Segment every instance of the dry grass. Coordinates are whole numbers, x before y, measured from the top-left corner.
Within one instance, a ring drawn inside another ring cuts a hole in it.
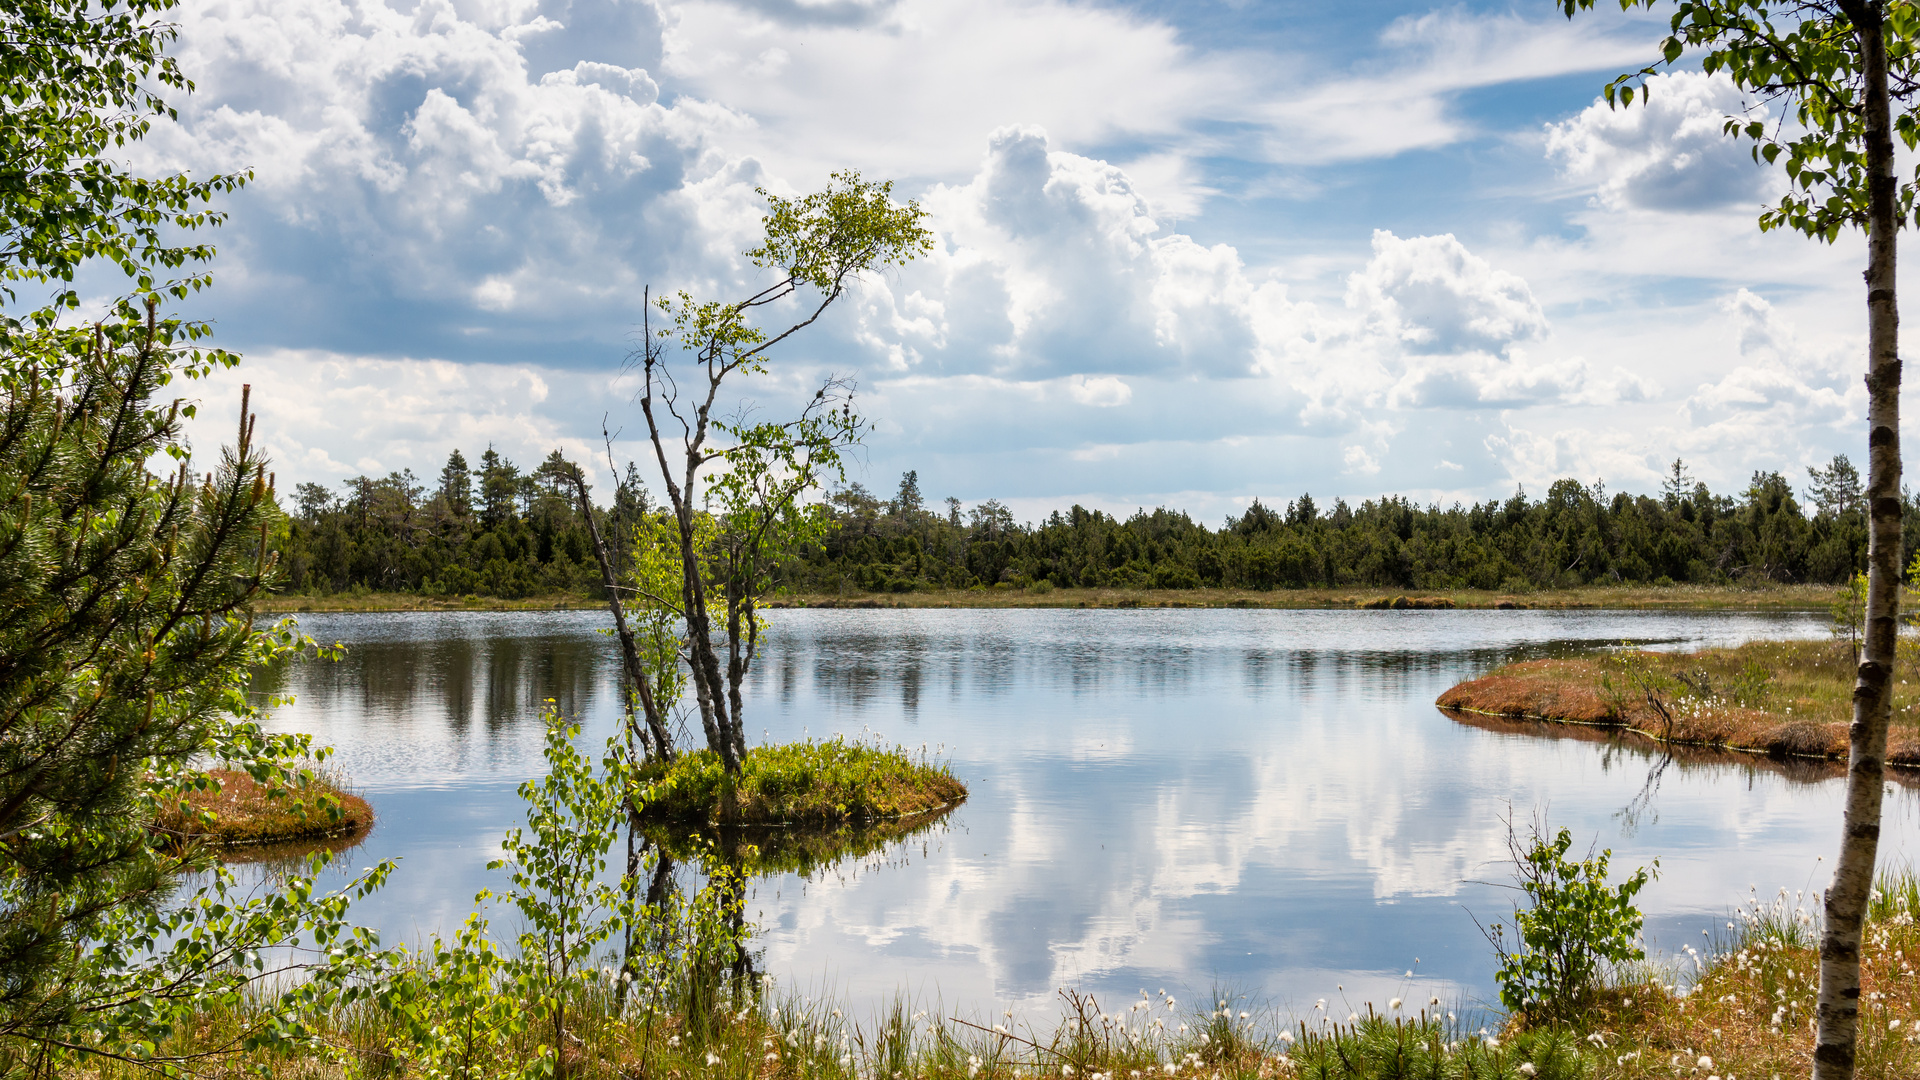
[[[1810,1075],[1814,1042],[1812,1027],[1817,989],[1817,937],[1810,914],[1795,909],[1818,904],[1817,896],[1789,897],[1784,892],[1767,903],[1756,898],[1737,912],[1712,956],[1688,955],[1678,970],[1617,988],[1579,1027],[1599,1064],[1592,1080],[1640,1080],[1718,1076],[1726,1080],[1767,1080]],[[1920,983],[1913,966],[1920,961],[1920,928],[1913,919],[1920,902],[1916,880],[1910,873],[1882,879],[1862,954],[1862,1008],[1857,1074],[1862,1080],[1911,1080],[1920,1073]],[[1677,993],[1677,984],[1692,977],[1687,993]]]
[[[1591,725],[1630,731],[1659,742],[1770,754],[1782,758],[1840,759],[1846,756],[1854,666],[1850,645],[1828,641],[1765,641],[1689,654],[1637,653],[1656,680],[1671,723],[1618,673],[1619,656],[1518,662],[1449,689],[1435,702],[1442,708],[1499,716]],[[1889,763],[1920,769],[1920,687],[1908,662],[1896,677],[1893,730],[1889,740]]]
[[[172,844],[199,842],[222,848],[281,851],[289,844],[314,845],[324,841],[356,840],[372,827],[373,811],[367,801],[325,774],[318,774],[304,787],[269,787],[260,784],[244,771],[221,768],[206,773],[219,785],[216,790],[191,792],[182,804],[163,806],[154,823],[154,831]]]

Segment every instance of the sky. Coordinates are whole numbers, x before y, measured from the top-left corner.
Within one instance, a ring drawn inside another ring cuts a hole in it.
[[[1851,235],[1830,246],[1755,225],[1785,180],[1720,130],[1755,104],[1685,63],[1653,81],[1647,105],[1611,111],[1597,96],[1607,79],[1655,59],[1665,21],[1602,11],[1569,22],[1554,3],[1271,2],[1114,3],[1000,0],[182,0],[175,54],[198,88],[130,159],[144,169],[254,172],[250,186],[226,200],[213,288],[188,304],[244,363],[186,391],[204,404],[195,444],[209,450],[227,429],[246,381],[282,486],[409,470],[429,481],[456,447],[472,462],[489,444],[529,468],[554,449],[586,464],[604,497],[613,461],[648,460],[630,373],[645,289],[739,299],[773,280],[749,262],[768,192],[802,195],[849,167],[922,203],[937,244],[914,263],[865,278],[726,403],[769,419],[789,413],[829,375],[850,378],[873,425],[847,476],[886,496],[911,469],[928,499],[1001,500],[1026,520],[1075,503],[1122,514],[1167,505],[1213,525],[1258,499],[1406,497],[1437,504],[1542,492],[1557,478],[1651,493],[1676,457],[1718,490],[1738,492],[1755,470],[1779,470],[1804,489],[1807,467],[1864,451],[1864,242]]]

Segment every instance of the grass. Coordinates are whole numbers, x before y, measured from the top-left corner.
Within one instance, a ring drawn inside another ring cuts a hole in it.
[[[656,762],[642,769],[642,779],[649,784],[645,816],[649,821],[703,824],[820,826],[905,819],[931,814],[965,799],[968,790],[944,761],[936,762],[923,746],[918,754],[896,747],[838,738],[749,748],[738,777],[728,777],[717,754],[707,750],[682,754],[671,766]]]
[[[705,1015],[655,1014],[621,1002],[614,979],[600,979],[572,999],[565,1073],[580,1080],[643,1076],[676,1080],[1304,1080],[1588,1080],[1598,1064],[1591,1047],[1566,1032],[1534,1031],[1496,1037],[1460,1032],[1457,1025],[1426,1014],[1376,1013],[1345,1023],[1284,1027],[1262,1021],[1226,995],[1209,1000],[1198,1010],[1162,996],[1104,1004],[1091,995],[1062,988],[1060,1015],[1045,1028],[1018,1021],[1012,1014],[959,1016],[898,997],[862,1020],[841,1007],[781,992],[752,976],[729,983]],[[164,1054],[232,1047],[222,1066],[236,1076],[251,1066],[288,1078],[402,1078],[424,1075],[407,1068],[405,1038],[398,1026],[364,1003],[339,1011],[316,1031],[316,1050],[294,1055],[239,1048],[243,1033],[258,1020],[256,1003],[206,1009],[201,1022],[155,1049]],[[475,1077],[520,1075],[544,1050],[531,1033],[490,1049]],[[149,1075],[139,1063],[97,1062],[92,1070],[68,1073],[86,1080],[128,1080]]]
[[[1738,647],[1681,654],[1631,652],[1595,657],[1527,661],[1506,666],[1447,690],[1436,702],[1443,708],[1503,717],[1520,717],[1627,730],[1658,742],[1769,754],[1781,758],[1837,759],[1846,756],[1854,672],[1853,648],[1843,641],[1755,641]],[[1920,682],[1913,677],[1914,665],[1906,656],[1897,669],[1888,761],[1895,765],[1920,769]],[[1646,689],[1652,689],[1668,715],[1647,700]],[[1904,655],[1915,643],[1902,641]]]
[[[880,608],[971,608],[1112,607],[1116,608],[1195,607],[1306,609],[1384,606],[1397,597],[1444,599],[1459,608],[1579,608],[1709,610],[1825,610],[1834,590],[1832,586],[1770,584],[1754,586],[1596,586],[1511,593],[1483,590],[1417,590],[1358,587],[1261,590],[1242,589],[1139,589],[1057,588],[925,589],[907,593],[789,594],[768,600],[767,607]],[[367,592],[326,595],[280,595],[259,600],[256,609],[268,613],[360,611],[481,611],[597,609],[605,604],[577,593],[515,599]]]
[[[1721,1076],[1727,1080],[1760,1080],[1811,1075],[1818,962],[1817,895],[1789,895],[1783,890],[1767,901],[1755,896],[1734,912],[1709,950],[1685,949],[1678,963],[1664,971],[1646,967],[1608,990],[1603,1003],[1576,1028],[1597,1059],[1593,1080]],[[1920,879],[1909,869],[1881,875],[1872,904],[1862,954],[1862,1009],[1856,1075],[1863,1080],[1908,1080],[1920,1074],[1920,986],[1913,967],[1920,959]]]
[[[356,841],[371,827],[374,816],[370,805],[335,778],[319,770],[305,787],[264,787],[244,771],[221,768],[206,773],[218,785],[212,790],[192,791],[182,804],[163,806],[154,823],[154,831],[172,844],[199,842],[256,856],[283,854],[289,846],[313,847],[324,841]]]

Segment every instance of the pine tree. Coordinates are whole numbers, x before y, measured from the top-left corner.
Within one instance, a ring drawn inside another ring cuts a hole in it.
[[[261,649],[248,606],[275,573],[266,539],[280,517],[244,405],[237,441],[212,472],[199,473],[185,460],[170,478],[150,476],[145,462],[166,451],[179,452],[179,404],[162,407],[153,398],[169,374],[169,325],[151,315],[139,336],[120,342],[99,328],[76,359],[72,331],[17,335],[0,368],[0,471],[0,675],[0,859],[0,1036],[40,1021],[59,1007],[46,978],[105,911],[164,892],[170,877],[148,840],[147,774],[174,771],[208,750]]]
[[[472,487],[469,466],[461,451],[455,449],[450,454],[440,474],[440,485],[436,494],[443,502],[448,512],[454,515],[464,517],[472,512]]]

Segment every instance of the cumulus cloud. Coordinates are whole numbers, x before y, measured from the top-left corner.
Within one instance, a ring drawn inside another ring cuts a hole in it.
[[[1504,354],[1516,343],[1543,338],[1548,333],[1547,319],[1524,281],[1472,254],[1451,234],[1402,239],[1383,229],[1373,233],[1373,260],[1349,279],[1347,304],[1363,313],[1372,329],[1395,340],[1410,353],[1451,354],[1473,351]]]
[[[945,241],[930,257],[866,289],[861,334],[895,366],[954,374],[977,372],[1022,379],[1177,371],[1219,375],[1250,374],[1258,359],[1251,304],[1255,291],[1235,250],[1227,245],[1206,246],[1159,226],[1146,199],[1124,171],[1106,162],[1053,150],[1044,130],[1012,126],[993,132],[981,170],[968,184],[936,186],[926,197],[931,223]]]
[[[1864,416],[1865,388],[1849,373],[1845,352],[1807,347],[1767,300],[1743,288],[1722,303],[1741,362],[1716,382],[1701,384],[1683,406],[1687,417],[1719,441],[1768,438],[1818,427],[1838,427]]]
[[[1569,180],[1595,186],[1595,200],[1605,208],[1685,212],[1763,200],[1777,178],[1751,158],[1749,145],[1722,133],[1727,119],[1761,116],[1726,76],[1680,71],[1649,78],[1646,95],[1629,107],[1611,108],[1600,100],[1567,121],[1547,125],[1547,151]]]
[[[656,77],[664,31],[655,6],[618,0],[563,0],[477,5],[427,0],[404,12],[370,0],[190,0],[182,9],[181,63],[199,82],[177,125],[163,127],[140,149],[146,164],[199,171],[254,169],[256,182],[233,202],[234,220],[223,238],[222,287],[212,300],[231,340],[393,354],[426,353],[485,359],[529,355],[578,363],[582,338],[618,342],[634,317],[642,284],[660,273],[698,281],[732,273],[731,255],[758,222],[752,188],[764,179],[755,164],[718,153],[713,137],[748,122],[722,106],[685,98],[663,106]]]

